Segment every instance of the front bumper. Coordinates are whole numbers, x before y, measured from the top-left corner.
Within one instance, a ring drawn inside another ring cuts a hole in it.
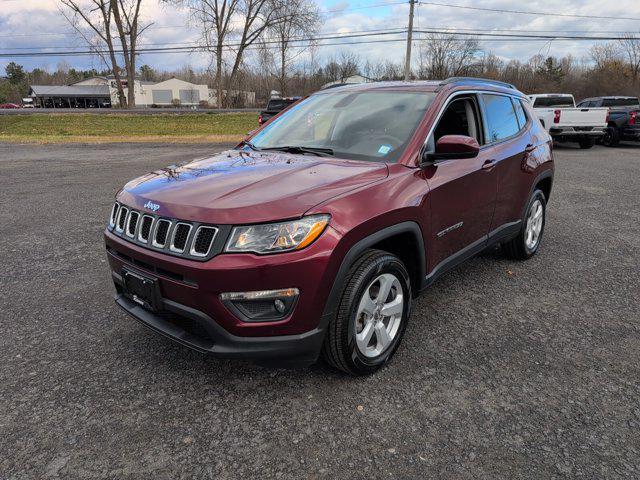
[[[238,358],[269,361],[269,360],[300,365],[311,364],[317,360],[324,337],[324,331],[318,328],[304,334],[268,337],[239,337],[230,334],[205,314],[199,311],[169,300],[163,300],[163,314],[157,314],[143,308],[120,293],[115,296],[116,304],[146,327],[183,345],[200,352],[223,358]]]
[[[254,359],[291,358],[303,363],[315,361],[319,354],[327,321],[333,312],[326,311],[327,300],[340,265],[338,248],[339,234],[329,226],[315,243],[300,251],[264,256],[249,254],[221,254],[205,262],[174,257],[150,250],[126,241],[106,230],[105,241],[113,280],[117,291],[116,300],[118,305],[149,328],[193,349],[223,357],[238,357]],[[300,292],[297,302],[288,316],[281,319],[262,322],[248,322],[241,319],[220,300],[220,293],[249,291],[281,288],[297,288]],[[123,267],[156,279],[159,289],[160,305],[156,313],[145,309],[124,295],[122,275]]]

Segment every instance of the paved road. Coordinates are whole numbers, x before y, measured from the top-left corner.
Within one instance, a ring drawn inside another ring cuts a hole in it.
[[[393,361],[374,377],[353,380],[319,365],[307,370],[272,370],[245,363],[210,359],[150,333],[115,307],[101,236],[115,190],[127,180],[150,169],[207,154],[216,147],[147,145],[33,146],[0,145],[1,296],[0,303],[0,479],[82,478],[105,479],[275,478],[428,478],[475,479],[552,478],[627,479],[640,477],[640,266],[640,148],[557,149],[557,174],[545,237],[539,255],[525,263],[508,262],[497,252],[486,253],[440,279],[417,303],[405,340]]]

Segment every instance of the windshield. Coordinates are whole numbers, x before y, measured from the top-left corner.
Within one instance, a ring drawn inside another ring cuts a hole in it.
[[[257,149],[291,146],[300,147],[330,149],[336,157],[359,160],[392,162],[397,160],[406,146],[435,96],[433,93],[363,91],[365,92],[340,92],[315,94],[296,105],[275,119],[250,140]]]
[[[604,99],[602,103],[603,107],[624,106],[634,106],[640,104],[640,100],[637,98],[629,97],[627,98]]]
[[[534,103],[534,107],[574,107],[574,101],[572,97],[568,96],[555,96],[553,97],[540,97],[536,98]]]

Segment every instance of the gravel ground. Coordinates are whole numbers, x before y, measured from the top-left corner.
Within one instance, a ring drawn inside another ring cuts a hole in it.
[[[266,478],[595,478],[640,478],[640,285],[638,253],[640,246],[640,147],[556,149],[557,168],[546,233],[538,256],[525,263],[506,261],[498,251],[486,252],[442,278],[418,300],[402,346],[392,362],[372,378],[352,379],[321,366],[300,370],[266,369],[248,363],[208,359],[148,331],[116,308],[101,236],[115,191],[129,179],[151,169],[208,154],[221,146],[118,145],[0,146],[0,218],[2,226],[0,328],[0,479],[82,478],[115,479]]]

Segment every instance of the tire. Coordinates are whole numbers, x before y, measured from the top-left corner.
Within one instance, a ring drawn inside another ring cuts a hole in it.
[[[408,272],[400,259],[392,254],[378,250],[369,249],[363,253],[349,270],[341,296],[336,316],[330,321],[322,351],[322,357],[330,366],[354,376],[369,375],[381,368],[395,353],[403,337],[410,314],[412,301],[411,288]],[[383,301],[378,299],[382,286],[388,287],[388,295]],[[394,311],[394,315],[384,316],[384,310],[380,310],[380,301],[387,305],[388,312]],[[366,313],[373,309],[373,314]]]
[[[503,245],[503,250],[508,257],[517,260],[525,260],[531,258],[538,251],[542,238],[546,221],[546,200],[544,194],[541,190],[536,189],[533,193],[528,202],[525,211],[520,231],[516,237]],[[538,221],[533,218],[538,209],[538,204],[541,208],[541,217],[538,224],[532,226],[531,222]],[[535,238],[529,237],[530,231],[530,226],[534,228],[533,233]]]
[[[593,139],[587,138],[583,139],[582,139],[578,142],[581,149],[589,149],[593,147],[595,143]]]
[[[615,147],[619,144],[620,140],[619,134],[617,128],[613,127],[609,127],[605,130],[605,134],[602,138],[602,144],[608,147]]]

